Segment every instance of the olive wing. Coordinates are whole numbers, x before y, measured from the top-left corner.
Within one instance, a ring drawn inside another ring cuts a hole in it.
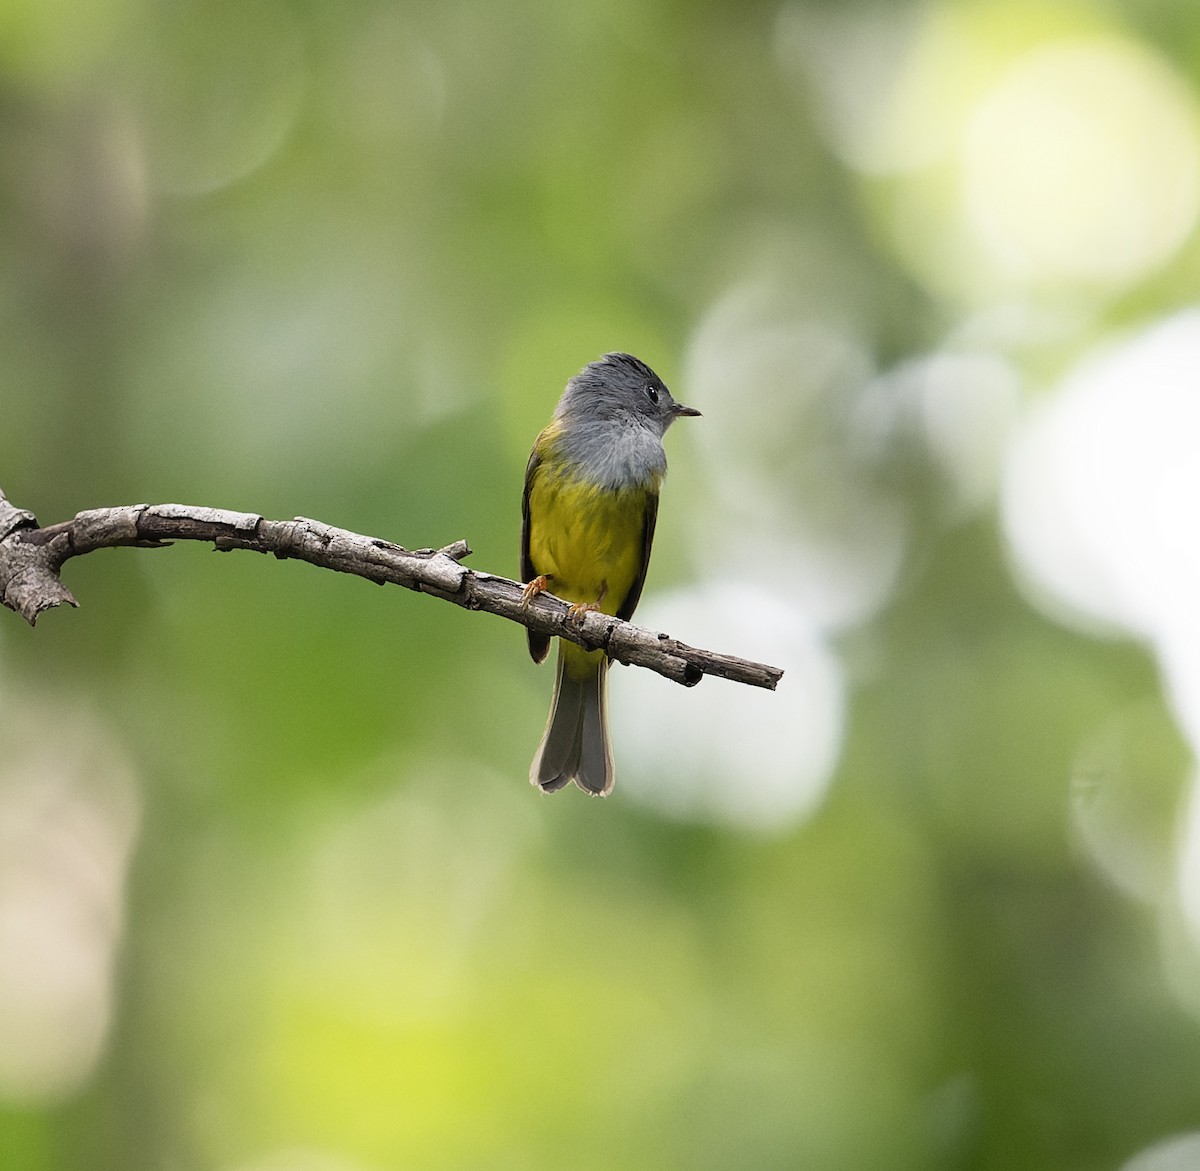
[[[533,566],[530,557],[530,493],[533,480],[541,461],[536,446],[530,455],[525,474],[522,504],[522,518],[520,540],[520,572],[522,582],[527,583],[537,576],[537,572]],[[527,628],[527,638],[530,655],[536,663],[541,663],[547,656],[550,643],[550,636]]]
[[[646,578],[656,523],[659,499],[657,493],[648,493],[643,518],[642,555],[638,572],[625,598],[616,612],[616,616],[624,620],[631,618],[638,603]]]

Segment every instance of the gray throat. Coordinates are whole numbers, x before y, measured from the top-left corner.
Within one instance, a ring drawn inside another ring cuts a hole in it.
[[[567,415],[560,442],[563,458],[581,472],[586,479],[608,490],[628,489],[658,483],[666,473],[667,463],[661,436],[653,429],[632,418],[619,420],[573,419]]]

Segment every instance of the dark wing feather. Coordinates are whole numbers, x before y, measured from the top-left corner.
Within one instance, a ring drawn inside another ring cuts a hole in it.
[[[525,475],[522,504],[522,518],[520,540],[520,570],[522,583],[527,583],[538,575],[532,564],[529,551],[530,530],[529,498],[532,481],[536,470],[540,463],[540,458],[536,445],[529,458]],[[527,628],[527,637],[530,655],[536,663],[541,663],[547,656],[550,643],[550,636]]]
[[[648,568],[656,523],[658,506],[658,496],[656,492],[647,495],[643,521],[643,533],[642,558],[638,573],[626,596],[617,611],[616,616],[624,620],[630,620],[637,605],[644,585]]]

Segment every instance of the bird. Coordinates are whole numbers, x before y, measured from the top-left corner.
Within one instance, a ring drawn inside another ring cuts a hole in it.
[[[645,582],[656,524],[660,489],[668,467],[662,438],[674,420],[702,413],[675,401],[664,383],[645,362],[627,353],[613,351],[590,363],[568,381],[549,423],[537,436],[525,471],[519,558],[525,605],[546,590],[571,604],[572,618],[593,610],[628,620],[633,615]],[[609,734],[606,697],[607,655],[560,637],[553,697],[546,727],[531,766],[530,782],[550,794],[573,782],[588,795],[607,796],[616,778]],[[536,664],[548,655],[551,635],[527,629],[529,651]]]

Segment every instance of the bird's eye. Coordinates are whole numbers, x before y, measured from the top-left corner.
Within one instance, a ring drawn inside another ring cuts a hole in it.
[[[646,394],[652,403],[657,404],[659,400],[659,391],[653,386],[646,386]]]

